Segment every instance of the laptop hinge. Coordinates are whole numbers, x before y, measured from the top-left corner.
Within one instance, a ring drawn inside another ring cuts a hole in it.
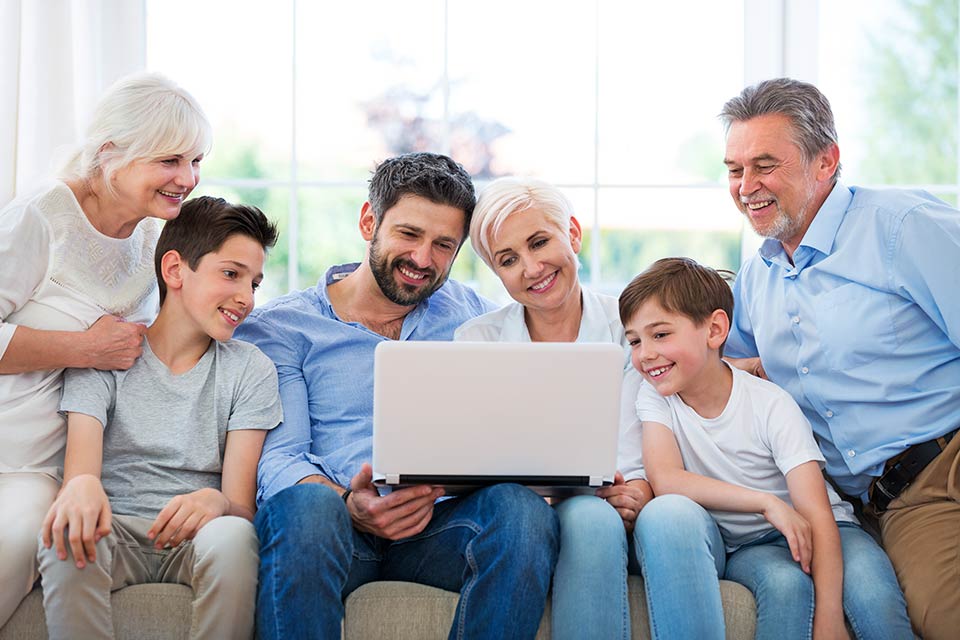
[[[400,474],[385,474],[385,480],[386,484],[391,485],[395,485],[400,484]]]
[[[596,486],[598,487],[603,485],[603,476],[589,476],[589,486]]]

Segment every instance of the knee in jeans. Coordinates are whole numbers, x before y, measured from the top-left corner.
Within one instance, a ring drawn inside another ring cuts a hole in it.
[[[665,541],[668,535],[673,536],[680,533],[700,532],[703,527],[705,510],[695,502],[687,497],[673,494],[659,496],[648,502],[640,512],[635,527],[635,538],[638,543],[650,540]]]
[[[556,514],[543,498],[525,487],[513,484],[500,484],[482,489],[482,499],[489,505],[498,529],[508,532],[514,542],[518,544],[542,545],[546,540],[557,540],[559,529]]]
[[[342,532],[349,533],[352,526],[349,514],[343,501],[336,491],[320,483],[306,483],[289,487],[281,491],[262,504],[256,515],[254,523],[262,543],[271,538],[273,534],[287,536],[300,536],[302,544],[323,544],[325,540]]]
[[[583,495],[567,499],[556,508],[562,538],[568,538],[572,533],[579,538],[589,539],[596,544],[608,545],[615,543],[626,545],[626,541],[622,519],[616,509],[604,500],[595,496]]]

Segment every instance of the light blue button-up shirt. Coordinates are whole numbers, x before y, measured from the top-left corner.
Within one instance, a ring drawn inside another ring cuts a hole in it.
[[[355,263],[332,267],[316,287],[283,296],[254,311],[235,332],[235,337],[256,344],[276,365],[285,420],[267,436],[258,469],[258,504],[307,476],[319,474],[342,486],[349,486],[350,480],[372,456],[373,373],[375,346],[388,339],[358,323],[341,321],[335,313],[327,294],[327,287],[356,269]],[[468,287],[449,280],[440,289],[410,312],[403,321],[400,340],[451,340],[455,329],[466,320],[496,307]],[[418,387],[414,379],[396,383],[410,385],[411,401],[428,403],[431,390]]]
[[[790,262],[779,241],[767,239],[756,255],[744,264],[734,286],[734,322],[724,354],[734,357],[759,356],[769,378],[790,392],[810,420],[827,462],[827,471],[846,494],[862,497],[873,476],[881,475],[885,461],[914,444],[934,439],[960,426],[960,213],[924,191],[851,189],[838,183],[814,218]]]

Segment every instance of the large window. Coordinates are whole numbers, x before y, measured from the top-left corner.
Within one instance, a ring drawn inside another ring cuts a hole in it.
[[[559,185],[573,201],[586,236],[581,258],[583,280],[596,289],[614,292],[653,260],[666,255],[689,255],[717,267],[738,267],[742,222],[726,195],[721,128],[715,117],[724,101],[744,85],[743,10],[740,3],[707,0],[658,4],[619,0],[488,0],[482,3],[423,0],[338,3],[278,0],[268,3],[245,0],[147,0],[147,67],[166,73],[196,94],[215,126],[215,149],[203,165],[200,193],[210,193],[258,205],[282,225],[281,246],[271,253],[262,299],[316,282],[329,264],[358,259],[364,250],[356,225],[371,168],[386,156],[416,150],[447,152],[470,171],[479,190],[497,175],[532,174]],[[498,282],[467,245],[454,267],[454,275],[502,302],[506,297]]]
[[[147,0],[148,67],[167,73],[196,94],[214,121],[216,148],[204,165],[200,193],[214,193],[259,205],[282,224],[282,245],[272,253],[263,298],[315,283],[329,264],[358,259],[364,248],[355,226],[371,168],[386,156],[413,150],[448,152],[471,172],[479,189],[497,175],[532,174],[561,186],[573,201],[587,236],[581,256],[583,280],[596,289],[614,292],[655,258],[686,254],[714,266],[736,269],[758,241],[743,225],[726,192],[722,130],[715,117],[724,102],[748,83],[783,74],[818,83],[835,106],[845,181],[849,184],[921,186],[956,204],[958,189],[958,0],[759,0],[652,3],[629,0],[370,0],[356,4],[298,0]],[[501,302],[506,298],[498,281],[466,246],[453,273]]]

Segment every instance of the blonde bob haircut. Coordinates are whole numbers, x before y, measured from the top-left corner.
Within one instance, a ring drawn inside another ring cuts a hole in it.
[[[503,177],[492,182],[481,193],[474,211],[469,233],[472,245],[476,253],[490,268],[494,268],[491,241],[499,232],[504,222],[509,216],[533,209],[538,209],[562,232],[569,236],[570,222],[573,210],[572,205],[566,196],[557,188],[541,180],[527,177]]]
[[[200,106],[188,92],[160,74],[152,73],[137,73],[120,79],[107,90],[96,107],[84,141],[68,160],[60,173],[62,178],[84,180],[102,179],[106,189],[112,191],[111,179],[114,173],[136,161],[149,161],[168,156],[180,155],[191,160],[209,151],[212,141],[211,126]]]

